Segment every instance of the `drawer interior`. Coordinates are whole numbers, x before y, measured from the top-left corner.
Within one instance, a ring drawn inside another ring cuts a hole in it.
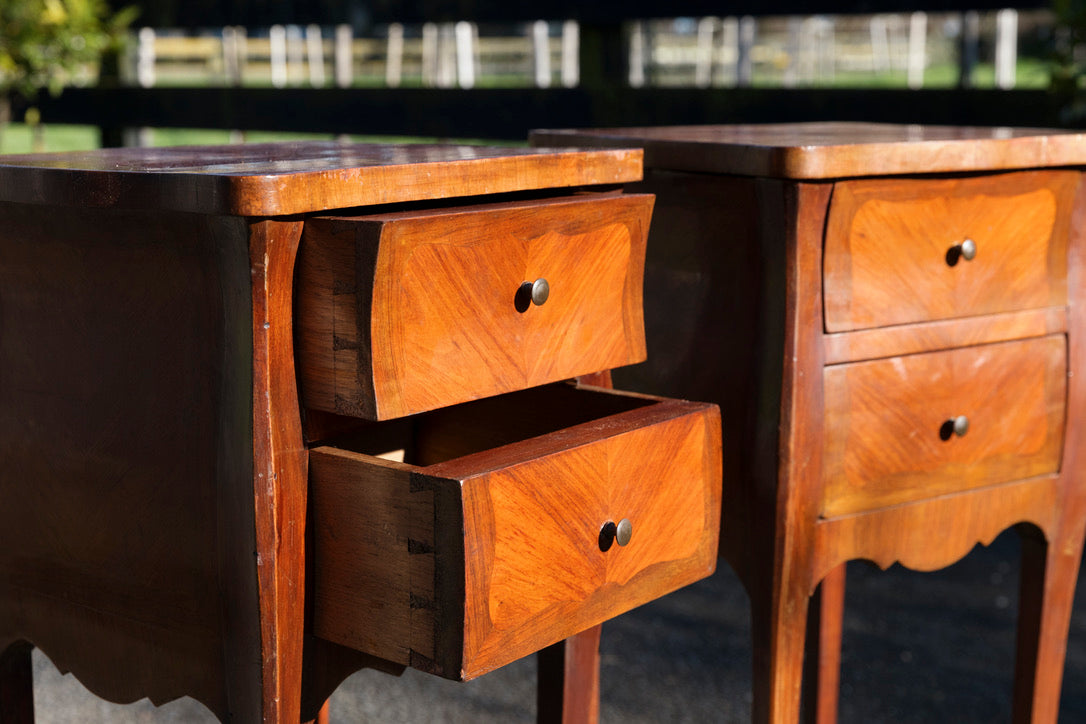
[[[651,405],[659,401],[654,398],[596,388],[578,387],[569,383],[557,383],[454,406],[406,418],[370,424],[321,442],[325,445],[421,467],[426,467],[559,431],[568,428]]]

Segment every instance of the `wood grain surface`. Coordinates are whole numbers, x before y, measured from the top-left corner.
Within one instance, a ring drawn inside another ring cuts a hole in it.
[[[318,218],[307,221],[298,274],[298,340],[300,383],[306,407],[374,419],[392,418],[641,361],[645,355],[641,294],[645,243],[653,200],[651,196],[586,195],[572,198],[359,217]],[[551,293],[544,304],[517,308],[515,295],[522,284],[547,279]]]
[[[816,579],[846,560],[867,559],[884,569],[897,562],[911,570],[925,571],[938,570],[959,561],[977,545],[987,545],[1005,530],[1024,522],[1052,531],[1058,515],[1060,494],[1058,477],[1049,475],[1011,482],[998,487],[969,490],[959,494],[881,509],[875,514],[846,515],[818,522],[814,542],[817,553],[817,564],[813,574]]]
[[[719,512],[719,412],[709,404],[641,400],[635,408],[571,426],[565,417],[549,419],[550,433],[421,467],[325,446],[311,451],[315,532],[314,631],[324,638],[452,678],[469,679],[531,653],[711,573],[715,562]],[[602,551],[598,540],[604,523],[629,518],[635,529],[631,543]],[[602,409],[613,407],[609,393],[581,390],[579,397],[604,396]],[[473,409],[466,405],[460,428],[471,428]],[[501,420],[485,420],[484,428],[501,429]]]
[[[98,211],[0,203],[0,430],[0,650],[16,639],[28,641],[95,693],[117,703],[148,697],[156,704],[189,694],[221,717],[257,720],[261,715],[261,649],[253,506],[253,404],[248,227],[243,220],[181,214]]]
[[[301,221],[265,221],[251,223],[249,242],[253,349],[252,360],[252,439],[251,504],[256,530],[255,560],[259,590],[258,617],[261,635],[262,717],[267,721],[300,721],[303,652],[307,483],[307,454],[302,438],[299,404],[295,381],[292,323],[293,270],[303,227]],[[250,610],[230,611],[231,617],[242,616],[252,620],[256,612]],[[247,550],[233,550],[239,565],[252,565],[252,560],[243,563]]]
[[[536,130],[531,133],[532,144],[543,146],[637,147],[645,150],[645,168],[803,180],[832,179],[850,177],[992,171],[1086,164],[1086,134],[1074,131],[996,127],[932,126],[865,123],[816,122],[750,125],[719,125],[561,130]]]
[[[484,146],[357,144],[311,141],[291,143],[167,148],[116,148],[73,153],[8,155],[0,159],[0,201],[125,209],[152,209],[259,216],[286,215],[381,204],[529,190],[630,182],[641,178],[640,150],[554,150]]]
[[[825,326],[832,332],[1062,305],[1066,303],[1066,249],[1070,207],[1077,177],[1073,172],[1050,171],[952,179],[850,180],[835,184],[825,239]],[[947,256],[968,238],[977,248],[974,260]]]
[[[1016,312],[943,320],[932,322],[827,334],[823,336],[826,364],[836,364],[969,346],[1068,332],[1068,311],[1066,307],[1051,307]]]
[[[1066,385],[1066,340],[1062,334],[1035,339],[826,367],[823,378],[825,393],[825,425],[824,482],[821,515],[832,517],[1058,471],[1063,438]],[[941,435],[942,427],[961,414],[970,420],[966,435]]]

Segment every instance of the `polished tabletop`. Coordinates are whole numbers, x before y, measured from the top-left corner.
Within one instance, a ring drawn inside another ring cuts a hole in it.
[[[532,131],[532,143],[550,146],[587,144],[610,147],[643,146],[646,168],[663,168],[685,171],[816,180],[861,175],[971,172],[1086,164],[1086,133],[1055,130],[1000,127],[968,127],[836,122],[751,125],[719,125],[546,130]]]
[[[285,215],[357,206],[585,185],[624,183],[641,179],[641,151],[624,149],[575,150],[461,145],[363,144],[311,141],[307,142],[193,147],[101,149],[83,152],[0,156],[0,201],[130,209],[152,209],[259,216]]]

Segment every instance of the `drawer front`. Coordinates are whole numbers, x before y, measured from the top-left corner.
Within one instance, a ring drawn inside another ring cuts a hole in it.
[[[893,179],[844,181],[835,185],[827,223],[824,264],[824,285],[826,329],[835,332],[1061,305],[1066,303],[1067,236],[1077,172],[1050,171],[943,180]]]
[[[825,426],[823,517],[833,517],[1058,471],[1065,419],[1066,345],[1063,334],[1034,339],[827,367],[824,372]],[[963,416],[969,424],[961,435],[952,422]]]
[[[296,318],[299,374],[304,405],[310,408],[371,419],[388,419],[642,361],[645,354],[641,291],[646,238],[653,196],[594,195],[567,199],[349,218],[320,218],[307,221],[299,261]],[[528,290],[538,280],[546,280],[550,295],[532,297]]]
[[[321,448],[311,451],[315,571],[314,630],[319,637],[451,678],[469,679],[527,655],[710,574],[715,566],[720,510],[720,434],[718,409],[710,405],[664,401],[520,442],[427,467],[381,461],[344,450]]]

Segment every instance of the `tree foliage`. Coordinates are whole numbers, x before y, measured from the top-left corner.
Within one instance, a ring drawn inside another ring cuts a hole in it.
[[[31,101],[43,89],[56,93],[95,66],[104,52],[116,46],[128,24],[135,18],[137,10],[131,7],[113,14],[105,0],[0,0],[0,97],[14,92]]]

